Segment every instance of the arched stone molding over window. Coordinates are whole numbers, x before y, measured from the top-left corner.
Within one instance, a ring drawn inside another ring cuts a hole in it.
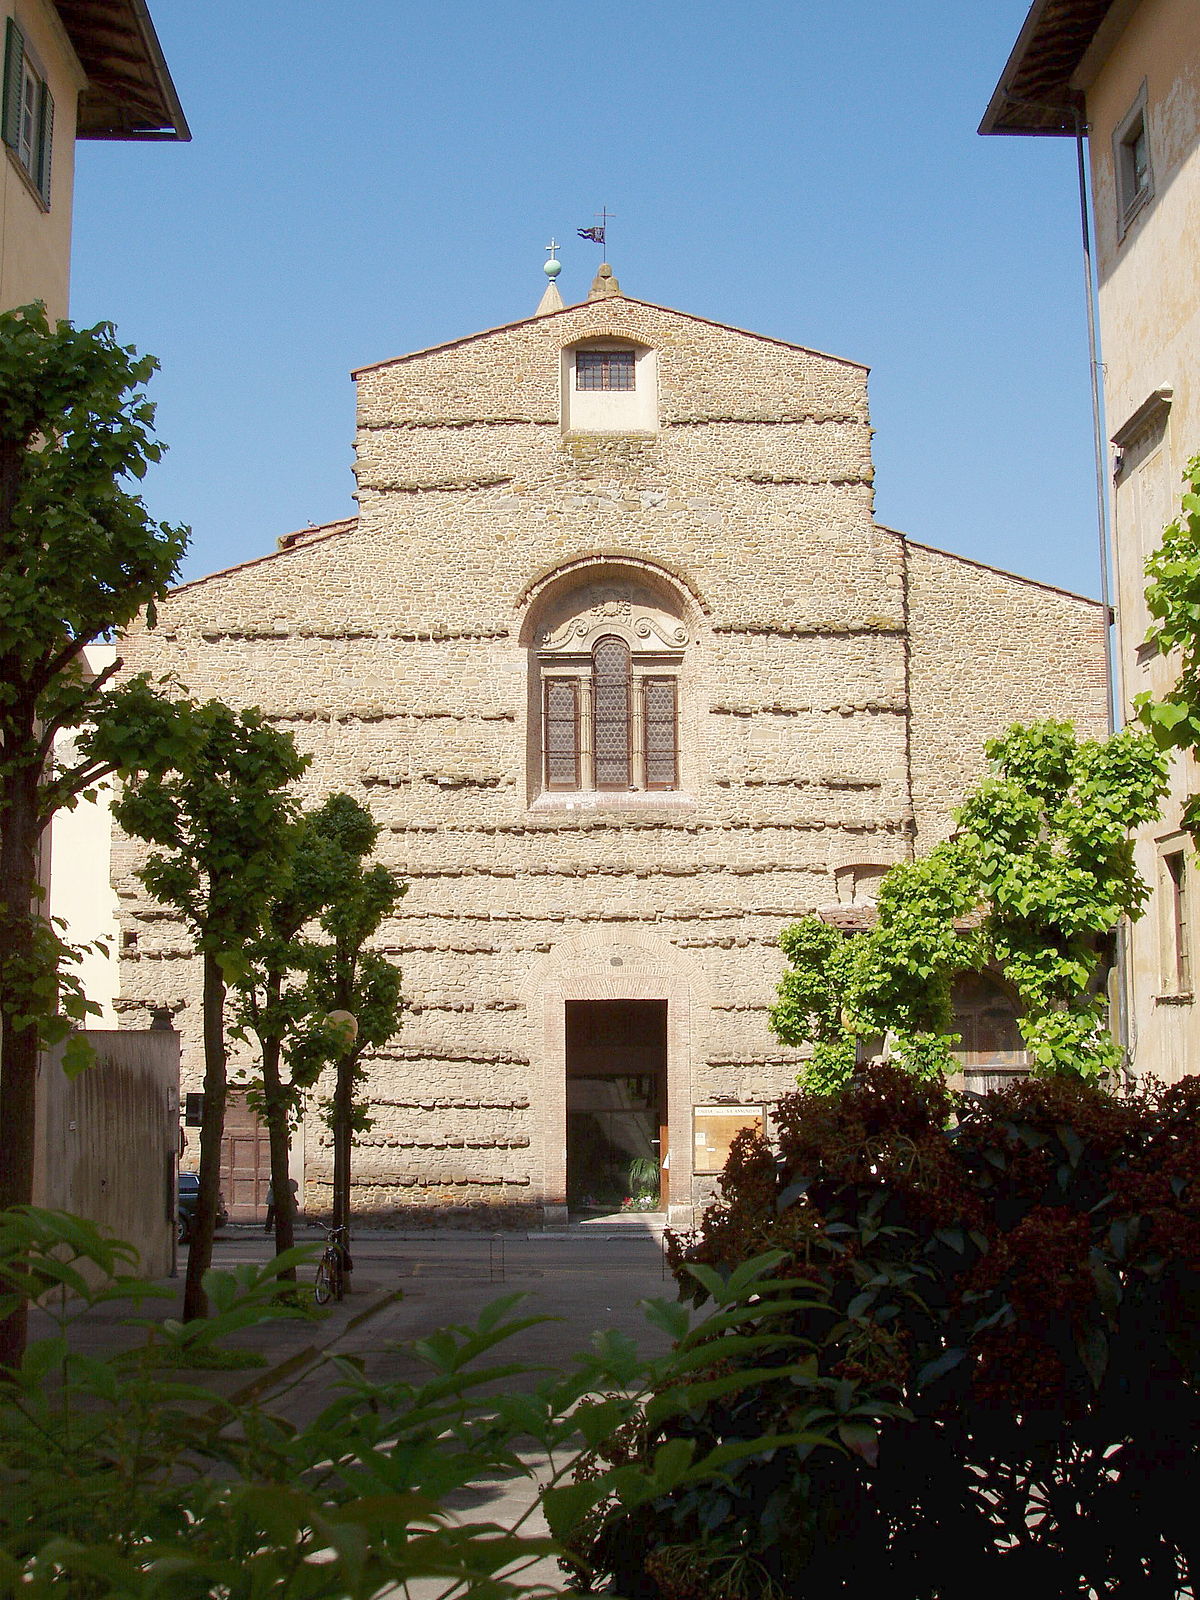
[[[538,585],[521,631],[528,664],[527,786],[529,803],[539,809],[626,808],[650,804],[691,805],[696,791],[700,756],[694,691],[704,639],[694,600],[678,581],[652,564],[598,556]]]
[[[656,433],[659,429],[657,355],[652,348],[618,336],[594,335],[565,347],[561,354],[561,415],[563,431],[632,434]]]
[[[665,1006],[666,1040],[662,1105],[665,1115],[669,1223],[676,1227],[691,1227],[694,1218],[693,1125],[693,1046],[698,1020],[709,1003],[707,987],[694,960],[668,942],[642,933],[615,936],[598,927],[565,940],[533,970],[523,993],[531,1023],[531,1078],[538,1114],[536,1137],[540,1144],[540,1179],[544,1218],[551,1223],[565,1220],[567,1212],[568,1158],[568,1078],[567,1005],[637,1003]]]

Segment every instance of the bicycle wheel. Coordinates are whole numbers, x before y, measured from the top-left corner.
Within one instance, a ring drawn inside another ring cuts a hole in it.
[[[322,1258],[317,1267],[314,1289],[314,1293],[317,1304],[324,1305],[332,1298],[335,1291],[335,1287],[330,1263],[327,1258]]]

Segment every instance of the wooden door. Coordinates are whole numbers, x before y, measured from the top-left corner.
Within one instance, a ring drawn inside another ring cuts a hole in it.
[[[261,1222],[265,1219],[267,1189],[270,1179],[269,1137],[266,1125],[247,1104],[245,1093],[229,1092],[222,1143],[221,1186],[232,1222]]]

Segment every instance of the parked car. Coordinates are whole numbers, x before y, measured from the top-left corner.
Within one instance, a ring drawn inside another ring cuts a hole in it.
[[[177,1218],[179,1243],[187,1243],[191,1240],[199,1190],[199,1175],[194,1172],[181,1171],[178,1176],[178,1203]],[[218,1191],[216,1226],[219,1230],[227,1225],[229,1216],[223,1194]]]

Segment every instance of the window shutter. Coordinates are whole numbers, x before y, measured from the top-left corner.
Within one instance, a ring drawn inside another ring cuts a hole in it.
[[[51,169],[54,110],[53,98],[47,84],[43,83],[41,87],[39,111],[39,128],[37,157],[36,186],[45,206],[50,206]]]
[[[673,678],[646,679],[644,694],[644,715],[646,788],[651,789],[675,789],[678,782],[678,755],[676,682]]]
[[[598,643],[594,652],[594,741],[595,783],[597,789],[629,789],[631,780],[630,715],[630,657],[628,648],[621,639],[607,637]]]
[[[580,751],[577,682],[570,679],[546,679],[545,686],[543,722],[544,726],[545,782],[547,790],[577,790],[580,785]]]
[[[13,18],[9,16],[7,20],[4,68],[3,104],[0,119],[0,134],[7,145],[14,149],[19,149],[24,57],[24,35]]]

